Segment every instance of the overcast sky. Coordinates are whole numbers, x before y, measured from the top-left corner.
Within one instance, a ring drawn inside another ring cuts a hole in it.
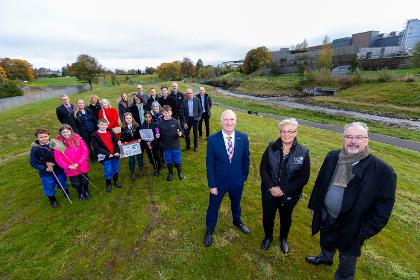
[[[44,67],[58,69],[68,63],[74,62],[79,54],[88,54],[95,57],[107,69],[143,69],[147,66],[157,66],[162,62],[181,60],[186,55],[195,62],[200,57],[206,65],[224,61],[244,58],[249,49],[265,45],[272,50],[297,44],[306,38],[310,45],[320,44],[324,36],[328,35],[331,39],[349,36],[353,33],[374,30],[386,33],[403,30],[407,19],[420,18],[420,1],[409,0],[388,2],[383,0],[325,1],[301,1],[260,0],[256,1],[238,0],[211,0],[207,1],[193,0],[164,1],[160,0],[144,1],[72,0],[68,1],[52,0],[0,0],[0,57],[5,57],[26,59],[35,67]]]

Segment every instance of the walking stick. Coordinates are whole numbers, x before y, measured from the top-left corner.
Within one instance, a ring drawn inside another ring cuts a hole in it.
[[[54,171],[52,171],[53,174],[58,183],[63,191],[65,195],[71,204],[72,204],[72,202],[70,198],[64,188],[56,175]]]

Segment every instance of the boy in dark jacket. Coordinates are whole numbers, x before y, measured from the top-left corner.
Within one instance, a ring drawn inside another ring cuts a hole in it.
[[[31,166],[39,171],[39,173],[43,187],[43,192],[48,198],[52,207],[56,208],[59,206],[55,196],[55,187],[61,185],[66,193],[70,197],[67,184],[67,179],[62,168],[57,165],[54,158],[54,150],[49,147],[50,136],[48,131],[42,128],[38,128],[35,132],[36,140],[31,146],[30,157],[30,162]]]
[[[113,131],[107,130],[108,126],[108,120],[103,118],[98,120],[98,131],[92,133],[91,138],[91,142],[94,152],[98,159],[98,161],[102,163],[104,170],[104,175],[106,182],[105,191],[110,193],[111,189],[111,179],[113,178],[115,187],[121,188],[122,186],[118,180],[120,149],[117,143],[117,139]]]
[[[164,117],[162,121],[157,124],[159,132],[155,137],[160,139],[161,143],[164,153],[165,162],[167,163],[168,171],[167,181],[171,181],[173,177],[173,166],[174,164],[178,172],[178,176],[181,181],[185,178],[182,174],[181,163],[181,158],[179,138],[182,135],[180,123],[172,117],[172,109],[169,105],[165,105],[162,112]]]

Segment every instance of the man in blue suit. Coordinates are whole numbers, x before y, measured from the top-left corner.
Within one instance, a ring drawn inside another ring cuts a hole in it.
[[[250,160],[249,155],[249,144],[247,135],[235,130],[236,122],[236,114],[231,110],[226,110],[222,113],[221,120],[222,130],[210,136],[208,140],[206,161],[208,185],[210,191],[209,204],[206,217],[207,230],[204,240],[205,246],[210,246],[212,242],[212,234],[217,223],[218,213],[220,205],[225,194],[228,193],[231,201],[231,207],[233,219],[233,224],[240,229],[243,233],[250,234],[250,230],[243,223],[241,219],[241,209],[240,204],[244,183],[247,178],[249,171]]]

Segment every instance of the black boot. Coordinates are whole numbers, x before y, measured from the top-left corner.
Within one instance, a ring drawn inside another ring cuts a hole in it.
[[[132,181],[135,181],[136,178],[135,173],[134,171],[131,171],[130,176]]]
[[[182,173],[181,164],[180,162],[179,164],[175,164],[175,166],[178,172],[178,176],[179,180],[183,180],[185,178]]]
[[[91,196],[89,192],[88,185],[84,185],[86,186],[83,186],[83,188],[85,199],[90,199]]]
[[[66,193],[64,195],[68,194],[67,195],[68,197],[71,201],[72,197],[71,193],[70,193],[68,188],[66,189],[65,189],[63,193]]]
[[[48,196],[48,198],[53,209],[54,208],[58,208],[59,206],[55,196]]]
[[[107,192],[111,192],[112,189],[111,184],[111,179],[106,179],[106,183],[105,190]]]
[[[172,181],[173,175],[172,176],[173,170],[173,164],[167,164],[168,169],[168,173],[169,173],[166,180],[168,181]]]
[[[139,166],[138,172],[138,176],[141,177],[143,176],[143,166],[141,166],[140,168]]]
[[[118,173],[116,173],[113,175],[114,185],[118,188],[122,188],[122,184],[118,181]]]

